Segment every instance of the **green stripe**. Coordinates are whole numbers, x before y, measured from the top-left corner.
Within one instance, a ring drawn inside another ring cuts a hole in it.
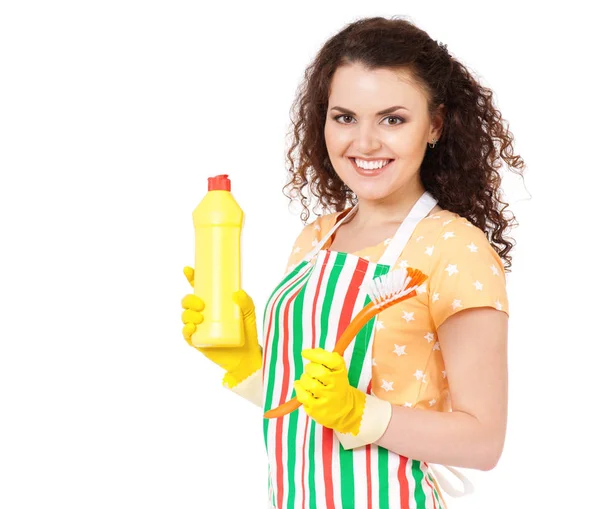
[[[336,253],[336,255],[327,284],[321,312],[321,326],[319,344],[321,348],[325,348],[329,327],[329,322],[332,305],[338,282],[342,271],[347,260],[347,253]],[[340,462],[340,487],[343,507],[354,507],[355,501],[354,473],[353,454],[352,450],[345,451],[341,445],[339,447],[340,454],[339,458]],[[336,297],[341,298],[338,294]]]
[[[273,291],[267,300],[267,304],[264,309],[263,316],[263,329],[265,323],[268,309],[272,299],[282,286],[286,285],[291,279],[295,277],[298,273],[305,265],[310,262],[306,261],[301,263],[287,276],[281,281]],[[265,327],[264,333],[265,335],[267,331]]]
[[[271,409],[273,401],[274,384],[278,360],[279,332],[279,328],[277,325],[279,322],[279,315],[287,298],[298,286],[303,284],[308,278],[312,271],[310,270],[297,281],[292,284],[282,295],[278,301],[275,312],[274,321],[273,334],[270,347],[271,351],[271,359],[269,368],[267,371],[268,375],[266,396],[265,397],[264,410]],[[271,419],[263,417],[263,434],[265,445],[268,451],[268,429]],[[265,334],[268,329],[268,323],[266,327]]]
[[[373,348],[370,342],[376,317],[372,317],[361,329],[357,335],[353,345],[353,351],[348,371],[350,384],[354,387],[358,387],[362,370],[365,368],[364,363],[367,348]],[[374,272],[373,279],[382,275],[389,271],[389,267],[384,265],[377,265]],[[372,301],[367,293],[363,306],[364,307]],[[368,274],[364,276],[367,278]]]
[[[312,419],[310,419],[310,430],[309,453],[308,455],[309,459],[308,473],[309,471],[308,480],[309,502],[309,509],[323,509],[317,507],[316,500],[315,471],[315,421]],[[319,482],[323,482],[321,479]]]
[[[379,509],[390,509],[389,494],[389,480],[388,465],[389,467],[388,458],[388,450],[384,448],[376,446],[377,447],[378,461],[378,468],[379,500]]]
[[[292,332],[290,340],[293,351],[293,367],[291,375],[294,380],[298,380],[303,372],[303,359],[301,355],[303,339],[302,316],[303,314],[306,285],[305,283],[292,304],[293,310],[293,315]],[[295,471],[298,466],[296,463],[297,454],[303,452],[298,450],[297,438],[298,430],[298,422],[299,412],[295,411],[289,414],[289,423],[287,440],[288,454],[287,468],[289,493],[288,504],[288,509],[294,509],[296,493]],[[296,392],[293,388],[292,398],[296,396]]]
[[[411,470],[415,482],[414,497],[416,504],[416,509],[426,509],[426,497],[422,487],[423,473],[421,469],[421,461],[412,461],[411,459],[412,463]]]
[[[428,472],[427,476],[431,483],[433,488],[433,492],[438,504],[438,509],[443,509],[446,507],[445,506],[441,501],[438,495],[438,492],[436,488],[436,484],[430,474]]]
[[[354,453],[353,449],[345,450],[340,442],[339,447],[340,472],[342,507],[355,507],[355,484],[354,465],[353,461]]]

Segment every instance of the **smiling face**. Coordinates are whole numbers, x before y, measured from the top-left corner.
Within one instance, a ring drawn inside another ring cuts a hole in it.
[[[335,171],[341,179],[357,196],[360,206],[390,205],[418,198],[424,190],[418,173],[428,142],[439,138],[441,123],[437,120],[432,124],[428,113],[426,96],[410,79],[408,71],[393,71],[386,69],[368,70],[359,63],[337,68],[332,80],[324,132],[328,154]],[[391,161],[381,169],[362,169],[355,164],[354,158]]]

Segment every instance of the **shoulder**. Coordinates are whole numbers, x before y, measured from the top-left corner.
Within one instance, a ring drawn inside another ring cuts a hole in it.
[[[488,239],[486,233],[471,223],[468,219],[450,211],[443,211],[440,215],[437,226],[437,239],[434,245],[436,255],[434,259],[442,261],[452,258],[456,261],[460,260],[471,264],[476,259],[483,258],[496,264],[499,270],[503,271],[504,267],[502,260]]]
[[[292,247],[288,262],[288,269],[300,261],[316,244],[322,240],[336,223],[339,217],[348,209],[344,209],[343,211],[330,213],[325,214],[317,217],[312,221],[303,226],[298,235]]]

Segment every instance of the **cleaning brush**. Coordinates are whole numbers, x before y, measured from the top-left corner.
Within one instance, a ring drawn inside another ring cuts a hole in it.
[[[353,318],[337,341],[333,351],[342,355],[353,339],[364,326],[378,313],[394,304],[401,302],[416,295],[417,288],[429,277],[417,269],[401,267],[367,282],[366,290],[371,301]],[[264,418],[277,418],[288,414],[301,406],[300,402],[294,397],[281,405],[264,413]]]

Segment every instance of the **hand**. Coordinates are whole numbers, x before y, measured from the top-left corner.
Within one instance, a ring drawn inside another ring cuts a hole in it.
[[[327,351],[321,348],[302,350],[301,355],[309,361],[300,379],[294,382],[297,400],[301,402],[306,413],[321,425],[335,430],[341,433],[351,433],[357,436],[359,432],[366,402],[366,394],[350,385],[348,378],[348,374],[344,359],[340,354]]]
[[[184,325],[182,332],[187,343],[197,349],[213,362],[222,367],[226,372],[223,382],[231,388],[262,367],[262,349],[258,342],[255,309],[252,299],[242,289],[232,295],[234,302],[241,308],[244,328],[244,344],[240,347],[195,347],[191,342],[191,338],[196,330],[196,326],[204,320],[201,312],[204,308],[204,301],[192,293],[187,295],[182,299],[182,306],[184,310],[182,314],[182,321]],[[184,272],[186,278],[192,287],[194,286],[194,269],[186,265]]]

